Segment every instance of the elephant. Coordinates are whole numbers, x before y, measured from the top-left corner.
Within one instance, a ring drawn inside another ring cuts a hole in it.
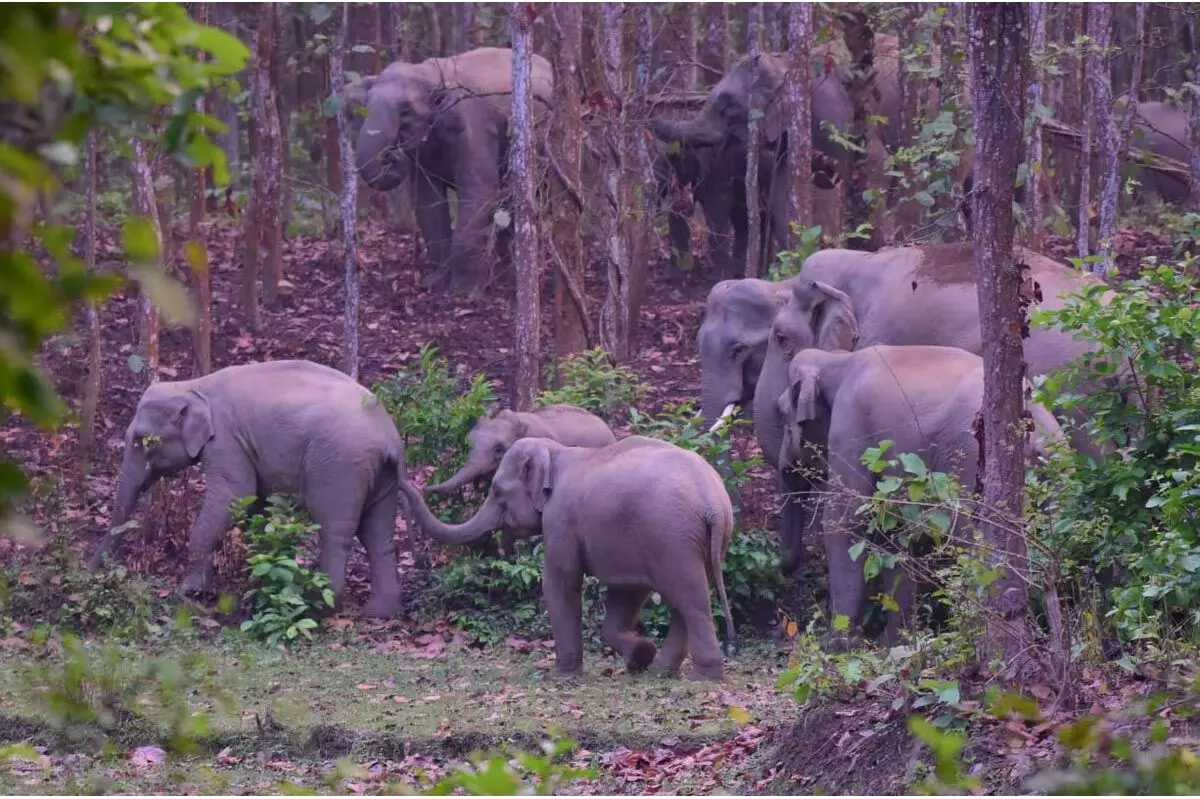
[[[602,447],[615,443],[616,439],[610,428],[602,419],[579,407],[558,403],[530,412],[520,412],[504,409],[491,416],[480,417],[467,436],[473,445],[467,461],[452,477],[427,489],[436,493],[450,493],[475,480],[492,476],[506,453],[516,441],[525,438],[546,438],[567,446]]]
[[[393,62],[377,76],[368,77],[346,90],[347,100],[365,104],[367,112],[356,139],[356,168],[367,185],[381,192],[395,189],[409,177],[413,178],[414,206],[433,272],[422,283],[427,289],[448,280],[453,291],[479,290],[489,277],[482,251],[498,196],[507,153],[508,129],[512,100],[512,50],[483,46],[449,58],[434,58],[418,63]],[[549,106],[553,89],[552,69],[547,59],[534,55],[530,86],[539,117]],[[458,201],[458,217],[452,233],[446,190],[453,189]]]
[[[746,280],[721,282],[711,290],[697,340],[702,366],[702,412],[707,420],[715,420],[729,406],[748,406],[765,459],[774,467],[783,434],[769,410],[785,386],[788,363],[798,351],[811,347],[852,350],[877,344],[955,346],[980,355],[982,348],[972,243],[888,248],[872,254],[842,249],[823,250],[805,260],[798,277],[776,283]],[[1041,295],[1033,308],[1062,308],[1063,297],[1099,280],[1024,248],[1015,248],[1015,255],[1027,265]],[[1029,375],[1036,376],[1061,368],[1096,345],[1061,330],[1036,327],[1023,345]],[[792,501],[785,501],[779,531],[785,571],[793,572],[802,563],[804,514]],[[1083,452],[1097,451],[1085,437],[1075,433],[1072,443]],[[802,492],[806,486],[784,483],[785,495]]]
[[[689,650],[693,659],[691,679],[723,680],[724,664],[710,607],[710,581],[714,583],[724,611],[727,646],[734,647],[734,633],[722,572],[733,529],[732,506],[719,474],[699,455],[663,441],[633,435],[603,448],[569,447],[542,437],[519,439],[502,458],[485,502],[471,519],[459,525],[442,523],[429,511],[420,492],[405,481],[400,484],[421,529],[443,544],[467,544],[499,528],[519,538],[542,534],[545,558],[543,588],[557,653],[556,672],[577,675],[582,669],[581,595],[583,574],[591,574],[607,585],[604,642],[624,658],[630,672],[652,667],[660,673],[676,674]],[[671,609],[671,622],[662,652],[634,630],[642,607],[650,593],[656,590]]]
[[[876,345],[849,352],[810,348],[798,351],[787,366],[787,387],[775,399],[773,410],[781,417],[784,431],[777,459],[781,472],[796,466],[828,475],[816,485],[822,495],[822,537],[827,557],[831,617],[846,616],[850,621],[849,635],[834,632],[823,641],[828,649],[845,649],[860,630],[867,586],[861,562],[850,555],[853,544],[867,535],[867,520],[856,511],[875,491],[877,476],[860,461],[864,451],[886,439],[894,442],[888,454],[916,453],[930,470],[954,475],[965,493],[974,491],[978,462],[978,443],[972,425],[982,406],[984,381],[983,360],[978,356],[956,347],[911,345],[899,346]],[[894,598],[899,609],[887,612],[885,639],[888,645],[898,644],[898,631],[912,623],[915,607],[913,583],[899,568],[883,574],[883,590]],[[1052,444],[1061,443],[1061,432],[1055,418],[1039,404],[1026,406],[1033,423],[1027,443],[1030,453],[1045,455]],[[955,531],[964,526],[966,514],[954,514]]]
[[[1137,107],[1137,118],[1131,141],[1132,146],[1160,155],[1188,163],[1190,155],[1188,132],[1188,115],[1185,109],[1163,102],[1140,102]],[[1186,177],[1151,169],[1141,168],[1139,177],[1145,189],[1157,195],[1168,203],[1185,203],[1190,195],[1190,188]]]
[[[206,490],[202,508],[188,538],[188,572],[180,590],[185,594],[206,593],[211,587],[213,551],[232,524],[230,502],[251,495],[261,502],[273,492],[293,493],[320,527],[320,565],[336,597],[342,597],[350,543],[356,534],[366,548],[371,570],[371,594],[365,613],[386,618],[398,613],[400,597],[394,542],[395,519],[405,467],[403,443],[390,415],[368,390],[340,371],[304,360],[279,360],[226,367],[196,379],[154,383],[144,392],[125,434],[125,445],[109,531],[90,562],[96,568],[113,545],[115,531],[131,517],[141,494],[161,477],[173,475],[198,462],[203,466]]]

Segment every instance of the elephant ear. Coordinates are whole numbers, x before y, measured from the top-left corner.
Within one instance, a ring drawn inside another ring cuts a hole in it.
[[[368,76],[357,82],[346,87],[343,92],[345,101],[351,104],[366,104],[369,92],[372,86],[376,80],[378,76]]]
[[[784,416],[797,426],[817,419],[820,387],[819,370],[811,365],[792,370],[792,381],[786,394],[780,398]]]
[[[853,351],[858,343],[859,329],[852,301],[845,293],[821,281],[814,281],[811,287],[820,295],[821,300],[816,311],[814,338],[816,348],[828,351],[846,350]]]
[[[464,91],[457,89],[443,89],[435,89],[430,96],[431,104],[434,109],[434,117],[433,126],[434,130],[439,137],[445,139],[457,137],[465,131],[465,123],[459,105],[468,95]]]
[[[766,140],[773,147],[779,145],[787,129],[786,107],[782,95],[782,82],[773,80],[768,72],[772,67],[770,62],[760,55],[757,62],[753,65],[754,71],[753,95],[756,107],[762,109],[761,129]]]
[[[550,451],[543,443],[539,442],[528,448],[528,452],[523,467],[523,478],[525,486],[534,508],[539,513],[543,512],[546,504],[552,493],[553,486]]]
[[[178,420],[184,445],[189,457],[197,458],[209,440],[213,439],[214,433],[210,404],[202,395],[194,391],[183,394]]]

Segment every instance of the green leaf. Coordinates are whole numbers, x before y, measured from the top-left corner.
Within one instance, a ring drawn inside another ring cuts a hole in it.
[[[343,101],[340,96],[333,94],[326,98],[322,105],[322,114],[327,119],[336,118],[342,109]]]
[[[160,245],[159,239],[150,220],[140,216],[135,216],[126,220],[123,229],[123,246],[127,259],[136,264],[154,264],[158,262]]]
[[[218,28],[199,25],[196,29],[193,41],[196,47],[206,51],[213,57],[215,70],[221,74],[233,74],[244,69],[250,54],[246,46],[236,37]]]
[[[927,478],[928,470],[920,456],[913,453],[902,453],[898,456],[900,461],[906,471],[919,479]]]
[[[154,266],[134,266],[133,271],[139,284],[169,323],[190,326],[195,322],[196,315],[191,296],[185,287]]]
[[[132,373],[136,374],[140,374],[145,367],[145,360],[143,356],[137,354],[128,355],[127,363]]]
[[[867,540],[860,540],[851,546],[849,550],[849,555],[853,561],[857,562],[862,554],[867,545]]]

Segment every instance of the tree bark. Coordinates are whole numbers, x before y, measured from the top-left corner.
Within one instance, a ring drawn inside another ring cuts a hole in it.
[[[581,181],[583,125],[582,118],[582,99],[584,92],[580,59],[582,48],[582,7],[573,3],[555,3],[551,8],[551,59],[555,75],[554,100],[547,149],[552,200],[549,205],[553,215],[552,232],[546,243],[549,261],[554,267],[555,350],[558,363],[592,346],[592,336],[588,328],[581,223],[584,210]]]
[[[1200,212],[1200,37],[1200,13],[1193,8],[1187,15],[1186,23],[1189,34],[1191,50],[1191,99],[1188,128],[1188,136],[1191,143],[1189,156],[1190,176],[1190,200],[1193,210]]]
[[[1119,131],[1115,121],[1111,81],[1112,5],[1108,3],[1094,3],[1089,6],[1089,92],[1093,109],[1093,117],[1099,153],[1100,196],[1099,201],[1099,229],[1098,252],[1101,260],[1092,264],[1092,272],[1104,275],[1114,264],[1114,248],[1121,162],[1119,155]]]
[[[221,120],[227,127],[227,131],[223,138],[223,143],[230,179],[230,188],[236,185],[240,171],[240,115],[236,102],[224,98],[221,102]],[[230,3],[216,3],[217,24],[233,36],[239,36],[240,25]],[[249,76],[248,71],[241,74],[241,80],[244,84]]]
[[[156,199],[155,183],[148,153],[149,146],[135,135],[132,140],[134,174],[133,179],[133,202],[135,212],[150,222],[158,247],[160,259],[166,250]],[[158,381],[160,325],[159,313],[150,296],[143,288],[139,289],[141,318],[141,356],[146,383],[151,384]]]
[[[197,303],[198,316],[196,327],[193,332],[194,376],[202,376],[211,372],[211,288],[209,278],[209,265],[201,240],[200,226],[203,220],[206,208],[206,173],[211,174],[211,170],[195,170],[192,175],[188,233],[187,258]],[[195,12],[197,19],[203,24],[207,22],[208,4],[199,2]],[[197,113],[204,114],[209,110],[211,99],[201,96],[197,101]],[[206,58],[202,51],[199,55],[201,62]]]
[[[1145,39],[1146,3],[1135,3],[1134,50],[1130,81],[1126,93],[1126,107],[1122,122],[1118,153],[1122,160],[1130,145],[1133,128],[1136,120],[1141,88],[1145,51]]]
[[[787,6],[788,39],[792,61],[786,80],[786,97],[789,109],[788,148],[787,152],[790,195],[790,220],[802,231],[812,225],[812,186],[811,93],[812,71],[810,46],[813,32],[813,11],[811,3],[792,3]],[[799,238],[788,231],[789,246],[796,247]]]
[[[343,370],[356,381],[359,376],[359,260],[356,219],[357,187],[354,182],[346,181],[340,199],[342,221],[345,296],[343,348]],[[346,86],[345,75],[346,38],[350,27],[350,3],[345,3],[343,7],[341,24],[334,32],[330,57],[330,73],[331,89],[334,96],[341,97]],[[353,174],[354,155],[351,140],[351,128],[348,106],[341,104],[336,115],[340,167],[343,174]]]
[[[273,62],[278,14],[278,8],[272,4],[260,4],[256,37],[251,96],[254,128],[259,136],[251,191],[257,196],[255,207],[259,217],[260,233],[265,245],[266,259],[262,266],[263,299],[265,304],[273,305],[276,301],[281,273],[281,192],[280,179],[282,146],[274,77]],[[247,241],[247,247],[255,243]]]
[[[705,11],[705,34],[700,59],[703,70],[703,82],[701,88],[709,87],[716,84],[725,72],[728,62],[728,5],[724,3],[709,3],[704,5]]]
[[[1042,119],[1039,110],[1043,105],[1045,73],[1043,61],[1046,51],[1047,16],[1049,9],[1046,4],[1035,3],[1030,5],[1030,66],[1027,93],[1029,110],[1032,120],[1027,158],[1029,165],[1026,196],[1024,207],[1028,224],[1028,241],[1031,248],[1040,252],[1044,243],[1044,221],[1042,207],[1042,182],[1044,174]]]
[[[1022,337],[1029,334],[1026,315],[1028,271],[1013,258],[1014,222],[1012,208],[1019,155],[1012,143],[1020,140],[1023,124],[1021,69],[1024,31],[1029,17],[1025,4],[979,3],[968,6],[970,17],[968,56],[976,146],[974,169],[974,266],[977,278],[985,374],[982,427],[983,538],[987,560],[1001,573],[987,602],[989,611],[984,652],[986,661],[999,660],[1012,668],[1024,647],[1027,635],[1028,602],[1026,545],[1020,523],[1024,507],[1023,356]]]
[[[325,234],[329,238],[338,234],[338,215],[332,212],[325,200],[326,196],[340,197],[342,192],[343,174],[340,165],[340,151],[338,141],[338,123],[336,115],[326,115],[326,104],[323,99],[320,104],[322,117],[324,121],[324,157],[326,168],[326,181],[329,195],[322,194],[323,218]],[[332,97],[330,70],[331,57],[327,55],[322,61],[323,65],[325,97]],[[355,183],[354,173],[350,173],[349,182]],[[331,17],[330,25],[336,26]]]
[[[762,247],[759,175],[760,151],[760,121],[765,109],[756,106],[757,92],[751,92],[748,110],[746,141],[745,189],[747,213],[747,248],[745,274],[746,278],[759,278],[762,274]],[[747,27],[748,57],[755,64],[761,53],[761,25],[762,3],[754,2],[747,8]]]
[[[82,474],[88,474],[94,451],[96,415],[102,383],[102,334],[99,309],[93,300],[87,306],[87,322],[89,334],[88,369],[81,412],[79,446],[79,453]],[[84,174],[86,198],[83,237],[83,257],[86,269],[90,272],[95,270],[96,252],[96,220],[97,148],[98,131],[94,127],[86,136]]]
[[[696,5],[688,3],[683,6],[684,21],[683,28],[683,56],[686,62],[684,71],[685,77],[684,84],[687,91],[695,91],[701,88],[699,59],[698,52],[699,24],[699,12]]]
[[[539,391],[540,315],[540,268],[537,210],[534,193],[534,156],[531,79],[532,63],[532,28],[538,7],[513,1],[509,8],[509,20],[513,50],[512,62],[513,78],[512,108],[513,136],[512,166],[515,198],[514,207],[516,271],[516,320],[515,343],[517,364],[514,406],[517,411],[532,412]]]
[[[867,197],[873,171],[870,163],[874,124],[869,113],[875,80],[874,53],[874,40],[867,15],[856,6],[840,15],[851,63],[848,90],[853,111],[850,137],[862,147],[861,152],[853,153],[854,165],[851,170],[851,179],[845,188],[846,217],[850,231],[859,231],[865,223],[871,227],[867,240],[857,236],[845,245],[855,249],[875,249],[882,243],[883,233],[880,222],[872,210],[876,203]]]
[[[1078,257],[1085,258],[1090,254],[1090,220],[1089,215],[1091,192],[1091,167],[1093,146],[1095,102],[1090,78],[1091,58],[1087,56],[1080,56],[1082,67],[1081,91],[1082,101],[1081,144],[1078,163],[1079,201],[1077,212],[1076,247]],[[1085,27],[1088,20],[1086,11],[1082,15]],[[1086,33],[1092,34],[1089,28]]]

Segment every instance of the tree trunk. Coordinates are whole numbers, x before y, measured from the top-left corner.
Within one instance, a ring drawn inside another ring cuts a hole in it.
[[[1146,3],[1136,3],[1135,7],[1134,40],[1134,51],[1130,81],[1126,93],[1126,106],[1121,128],[1120,140],[1118,148],[1119,158],[1124,159],[1131,142],[1133,127],[1136,121],[1139,96],[1142,86],[1142,79],[1145,51]]]
[[[882,243],[883,231],[873,211],[874,201],[868,199],[866,192],[870,187],[873,170],[870,163],[874,124],[870,117],[870,98],[874,90],[875,75],[873,35],[865,12],[856,8],[841,15],[846,44],[850,55],[850,78],[848,88],[853,111],[850,138],[861,146],[861,151],[853,154],[854,164],[851,170],[851,179],[845,188],[846,217],[850,232],[860,231],[863,225],[869,224],[871,229],[867,239],[855,235],[845,246],[856,249],[875,249]]]
[[[801,232],[812,225],[812,183],[811,94],[812,71],[810,46],[813,32],[813,11],[811,3],[793,3],[787,6],[788,38],[792,61],[786,79],[786,97],[789,109],[788,148],[787,153],[791,211],[789,218]],[[797,237],[786,231],[790,246],[795,247],[798,243]]]
[[[134,174],[133,179],[133,202],[135,212],[150,222],[158,249],[160,262],[166,250],[156,199],[155,182],[148,152],[149,147],[141,138],[134,136],[132,141]],[[146,378],[146,383],[154,383],[158,381],[160,325],[159,313],[148,292],[143,287],[139,290],[141,317],[141,341],[142,370]]]
[[[347,181],[340,197],[343,236],[345,301],[343,351],[343,370],[356,381],[359,376],[359,341],[358,328],[359,306],[359,260],[356,219],[357,188],[354,183]],[[330,71],[331,89],[334,96],[342,96],[346,84],[345,72],[346,39],[350,26],[350,4],[343,4],[341,25],[335,30],[330,55]],[[343,174],[352,174],[354,156],[351,141],[351,127],[348,107],[341,104],[335,118],[338,130],[339,160]]]
[[[266,305],[275,305],[281,276],[280,179],[282,145],[272,65],[278,14],[278,8],[272,4],[260,4],[256,36],[251,95],[252,103],[253,126],[257,133],[257,147],[252,185],[256,210],[259,217],[260,233],[265,245],[266,257],[262,270],[263,300]]]
[[[1032,120],[1027,158],[1029,169],[1024,207],[1028,224],[1028,241],[1031,248],[1040,252],[1044,243],[1044,221],[1042,207],[1042,182],[1044,175],[1042,120],[1039,110],[1042,106],[1045,78],[1043,60],[1045,56],[1048,6],[1044,4],[1034,3],[1029,8],[1031,30],[1030,43],[1030,54],[1031,64],[1027,94],[1029,110]]]
[[[211,290],[207,257],[204,251],[200,229],[206,209],[206,173],[211,174],[211,170],[195,170],[192,175],[187,250],[187,260],[192,277],[198,312],[197,325],[193,332],[193,376],[201,376],[211,372]],[[209,109],[212,96],[197,98],[197,112],[204,115]],[[195,13],[201,23],[207,23],[208,3],[199,3]],[[202,62],[206,56],[201,52],[198,56]]]
[[[221,120],[227,126],[227,131],[223,138],[224,149],[230,178],[230,189],[237,185],[240,168],[240,115],[237,103],[230,99],[222,99],[221,104]],[[223,28],[231,35],[238,36],[240,27],[232,6],[228,3],[216,3],[217,25]],[[240,75],[240,82],[245,84],[249,78],[248,70]]]
[[[327,238],[337,235],[338,229],[337,215],[324,199],[326,196],[341,197],[343,176],[340,166],[340,151],[338,141],[338,122],[336,116],[326,114],[326,104],[323,100],[320,104],[322,117],[324,121],[324,156],[326,167],[326,181],[329,194],[322,194],[324,231]],[[322,59],[323,64],[325,97],[332,97],[330,73],[330,56]],[[348,182],[355,183],[354,173],[350,173]]]
[[[1200,37],[1200,13],[1193,8],[1187,15],[1187,29],[1189,33],[1191,52],[1191,99],[1188,130],[1188,137],[1191,144],[1189,156],[1190,176],[1190,203],[1195,211],[1200,212]]]
[[[705,88],[716,84],[727,69],[728,31],[728,5],[724,3],[709,3],[704,5],[705,11],[705,34],[700,59],[703,70],[703,81],[700,88]]]
[[[272,86],[274,105],[278,126],[279,144],[278,148],[279,168],[277,173],[279,182],[278,219],[279,235],[282,241],[290,224],[293,205],[292,175],[289,140],[290,134],[290,108],[288,102],[289,92],[285,92],[284,88],[289,82],[287,66],[287,48],[285,44],[288,40],[282,19],[277,16],[278,34],[272,53]]]
[[[981,526],[986,560],[1001,572],[989,598],[984,662],[999,660],[1011,669],[1026,645],[1028,609],[1026,546],[1020,522],[1024,506],[1023,360],[1022,335],[1026,335],[1027,269],[1013,258],[1013,194],[1019,155],[1012,143],[1021,140],[1023,125],[1021,70],[1023,45],[1022,31],[1027,29],[1027,10],[1024,4],[979,3],[968,6],[970,17],[968,56],[976,146],[973,193],[974,262],[977,279],[985,374],[981,448],[984,518]]]
[[[746,278],[759,278],[762,274],[762,237],[760,233],[763,227],[760,223],[761,212],[760,205],[759,169],[760,159],[760,121],[765,109],[756,107],[754,100],[759,94],[752,92],[748,109],[746,141],[745,188],[747,215],[747,248],[745,274]],[[748,54],[751,61],[756,62],[760,55],[762,3],[754,2],[747,8],[747,30]]]
[[[102,333],[99,310],[94,300],[87,305],[87,320],[89,335],[88,370],[80,421],[79,452],[82,474],[87,475],[94,454],[95,422],[102,382]],[[96,222],[97,146],[98,132],[94,127],[86,136],[84,174],[86,198],[82,250],[86,269],[90,272],[95,270],[96,252]]]
[[[1077,211],[1076,249],[1078,257],[1085,258],[1090,254],[1090,220],[1092,144],[1094,125],[1095,104],[1090,77],[1091,57],[1080,56],[1083,77],[1080,82],[1082,103],[1081,144],[1078,163],[1079,203]],[[1084,24],[1086,28],[1087,15],[1083,12]],[[1091,30],[1087,28],[1087,33],[1091,35]]]
[[[516,273],[516,320],[515,343],[517,364],[514,406],[517,411],[532,412],[539,391],[540,315],[540,282],[537,209],[534,190],[534,150],[531,83],[533,22],[538,12],[536,5],[513,2],[509,8],[510,37],[513,43],[512,69],[513,73],[512,111],[513,131],[512,166],[515,199],[514,206]]]
[[[684,84],[687,91],[695,91],[701,88],[700,69],[698,50],[699,28],[699,13],[696,4],[684,4],[682,11],[684,15],[683,34],[683,56],[686,61],[684,72],[685,76]]]
[[[443,55],[443,35],[438,4],[434,3],[425,3],[428,36],[425,57],[436,57]]]
[[[582,7],[573,3],[555,3],[551,8],[551,58],[555,76],[553,112],[546,148],[551,167],[549,174],[551,189],[552,234],[546,242],[549,249],[548,260],[554,267],[555,350],[558,363],[592,346],[592,337],[588,328],[581,224],[584,208],[581,183],[583,126],[581,101],[584,94],[580,57],[582,49]]]
[[[1114,115],[1111,76],[1112,4],[1106,3],[1094,3],[1089,6],[1089,31],[1090,43],[1089,66],[1089,86],[1099,154],[1099,231],[1098,250],[1101,260],[1092,264],[1092,272],[1104,275],[1114,264],[1114,246],[1120,177],[1119,134]]]

